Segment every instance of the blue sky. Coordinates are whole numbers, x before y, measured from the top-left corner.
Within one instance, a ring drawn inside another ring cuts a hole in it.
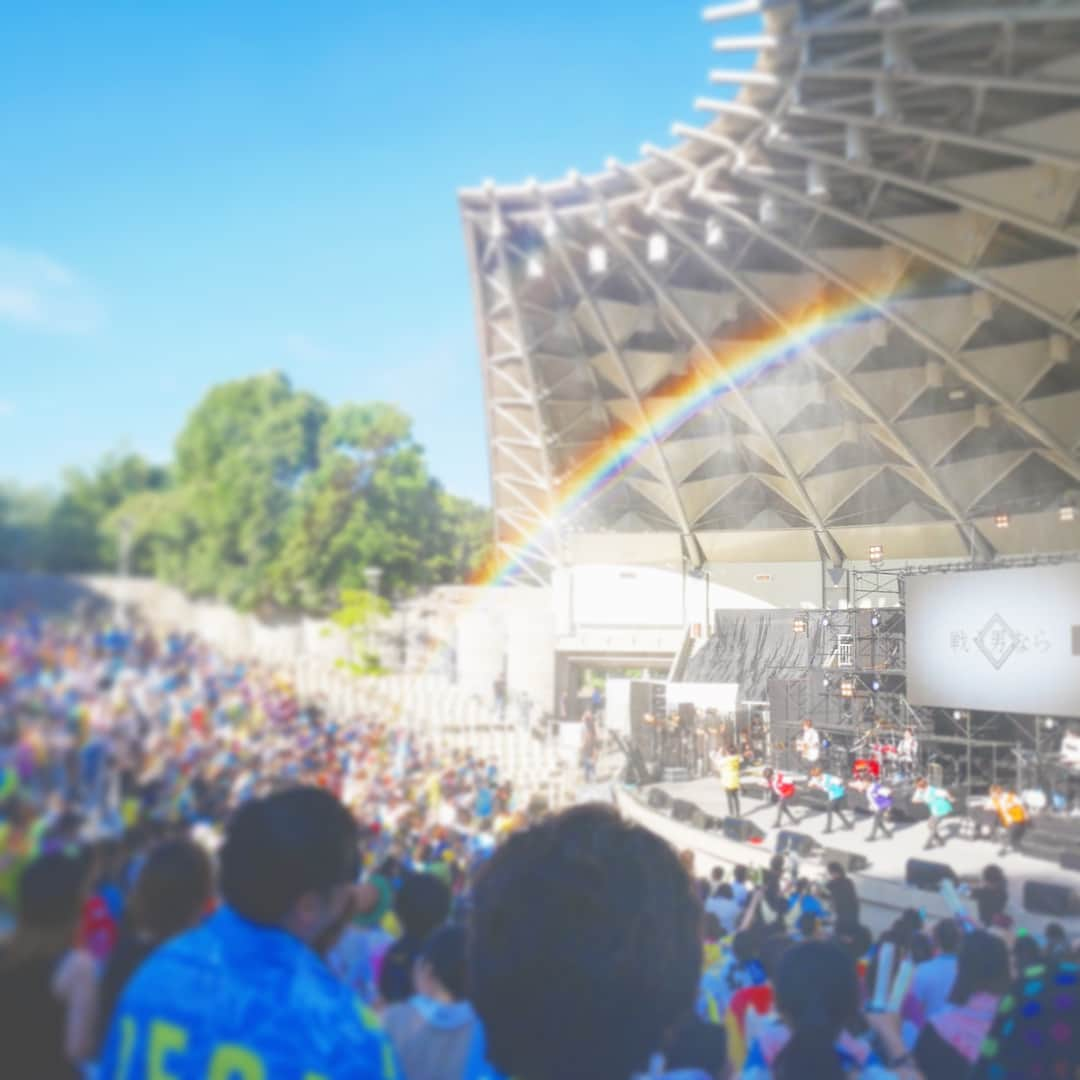
[[[713,28],[700,21],[700,4],[683,0],[513,0],[297,2],[57,3],[44,0],[5,11],[0,57],[0,478],[55,485],[65,465],[91,465],[110,449],[132,448],[164,461],[188,411],[214,382],[276,368],[330,401],[390,399],[412,414],[435,473],[454,491],[487,502],[488,483],[477,347],[455,191],[490,177],[506,182],[598,169],[609,154],[631,159],[643,141],[665,142],[673,119],[693,120],[692,99],[706,91]]]

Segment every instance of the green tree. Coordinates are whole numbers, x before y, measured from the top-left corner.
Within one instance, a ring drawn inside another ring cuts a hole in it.
[[[167,470],[151,464],[137,454],[129,454],[107,456],[91,473],[73,468],[65,474],[63,490],[52,508],[44,528],[41,562],[50,571],[77,572],[116,569],[118,554],[118,534],[110,525],[111,514],[126,500],[141,493],[164,490],[168,480]],[[148,563],[133,563],[135,569],[148,569]]]

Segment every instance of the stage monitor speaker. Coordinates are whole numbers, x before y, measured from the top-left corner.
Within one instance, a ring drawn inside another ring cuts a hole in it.
[[[1034,881],[1025,881],[1023,891],[1023,907],[1030,913],[1060,917],[1067,917],[1077,911],[1077,895],[1071,887],[1048,882]]]
[[[690,821],[697,808],[693,803],[683,799],[676,798],[672,800],[670,811],[672,817],[677,821]]]
[[[1061,868],[1069,870],[1080,871],[1080,849],[1073,849],[1062,851],[1060,855],[1060,864]]]
[[[837,862],[846,872],[857,873],[869,867],[869,860],[862,854],[835,849],[825,848],[821,854],[822,860],[826,866]]]
[[[696,807],[690,819],[691,825],[696,829],[703,831],[707,831],[713,828],[715,823],[715,819],[705,811]]]
[[[654,787],[649,789],[647,797],[648,804],[651,808],[662,811],[667,811],[670,807],[672,803],[672,797],[662,788]]]
[[[943,880],[951,879],[955,882],[957,878],[952,866],[918,858],[909,858],[906,863],[905,876],[905,881],[907,885],[930,891],[938,891]]]
[[[734,841],[750,843],[759,843],[763,841],[766,834],[756,823],[745,819],[729,816],[723,819],[721,827],[725,837]]]
[[[817,841],[810,835],[789,830],[781,830],[777,836],[776,847],[776,854],[782,854],[790,850],[798,856],[804,858],[812,855],[817,846]]]

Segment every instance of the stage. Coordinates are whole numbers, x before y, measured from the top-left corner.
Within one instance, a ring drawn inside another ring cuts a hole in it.
[[[1080,936],[1080,915],[1039,915],[1025,909],[1022,901],[1025,883],[1034,882],[1080,891],[1080,873],[1018,852],[999,857],[999,844],[987,839],[972,839],[962,834],[967,827],[963,818],[949,819],[942,831],[947,846],[924,852],[928,827],[925,821],[897,821],[891,824],[894,836],[867,842],[872,820],[865,812],[852,815],[856,826],[850,832],[834,821],[833,833],[825,835],[825,810],[795,805],[796,824],[785,820],[781,830],[807,835],[817,843],[817,853],[798,858],[799,874],[816,881],[826,875],[822,847],[865,858],[865,868],[850,873],[864,902],[864,920],[875,932],[886,928],[901,910],[911,907],[925,909],[930,920],[949,914],[939,894],[905,884],[905,867],[910,858],[946,864],[962,879],[977,879],[985,865],[995,862],[1003,868],[1010,885],[1010,912],[1017,925],[1040,931],[1050,920],[1062,923],[1073,937]],[[659,790],[671,799],[691,804],[702,814],[722,820],[726,813],[726,798],[717,778],[641,786],[614,785],[613,797],[622,812],[666,838],[679,849],[694,851],[698,876],[707,876],[713,865],[763,867],[775,853],[780,830],[773,828],[777,810],[744,783],[741,798],[743,817],[765,833],[758,843],[740,841],[715,828],[699,829],[687,818],[676,820],[669,807],[662,810],[649,804]],[[851,806],[859,806],[862,798],[853,792],[848,795]],[[1074,821],[1080,835],[1079,816]]]

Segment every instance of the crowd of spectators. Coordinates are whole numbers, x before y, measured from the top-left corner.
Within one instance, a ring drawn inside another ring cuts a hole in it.
[[[0,880],[14,923],[0,947],[0,1045],[7,1077],[41,1080],[57,1077],[330,1080],[631,1080],[636,1077],[849,1080],[945,1080],[1076,1077],[1080,1059],[1080,989],[1074,945],[1059,925],[1036,937],[1003,918],[1004,876],[989,867],[972,909],[932,925],[916,910],[904,912],[877,941],[864,924],[856,886],[838,864],[817,884],[788,857],[777,856],[761,874],[740,866],[698,877],[692,858],[603,804],[584,804],[554,815],[518,805],[492,766],[461,753],[443,761],[392,724],[363,717],[331,720],[268,670],[228,663],[197,642],[74,619],[59,621],[20,613],[0,626]]]

